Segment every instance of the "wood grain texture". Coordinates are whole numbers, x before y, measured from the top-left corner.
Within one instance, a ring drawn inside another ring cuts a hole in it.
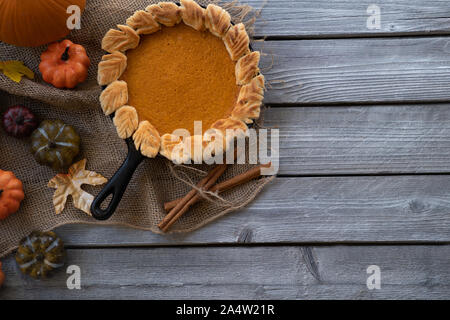
[[[448,37],[418,37],[416,38],[379,38],[285,41],[269,41],[257,43],[253,47],[263,52],[261,67],[270,85],[270,90],[266,93],[265,104],[300,103],[304,104],[337,103],[375,103],[426,101],[450,101],[450,49]]]
[[[230,214],[196,231],[185,234],[156,235],[148,231],[140,231],[122,227],[64,226],[56,230],[69,246],[141,246],[209,244],[268,243],[357,242],[361,243],[412,242],[450,242],[450,201],[447,196],[450,185],[450,176],[419,176],[372,176],[304,178],[279,178],[265,189],[259,197],[244,210]]]
[[[437,104],[434,105],[330,107],[270,108],[265,114],[264,126],[280,129],[280,174],[307,175],[410,173],[427,173],[450,172],[450,104]]]
[[[245,2],[259,9],[265,1],[260,19],[257,20],[255,32],[256,36],[310,37],[373,36],[405,35],[414,34],[448,34],[450,29],[450,9],[447,0],[394,0],[380,0],[376,1],[366,0],[273,0],[266,1],[259,0],[246,0]],[[367,29],[367,20],[369,16],[366,9],[373,4],[379,5],[381,16],[380,29]]]
[[[5,284],[0,293],[0,300],[12,298],[21,299],[126,299],[232,299],[403,299],[407,298],[450,299],[450,246],[383,246],[379,247],[353,246],[294,247],[251,247],[229,248],[225,247],[203,248],[105,249],[68,250],[68,264],[78,265],[81,269],[81,290],[68,290],[66,286],[68,276],[63,270],[47,281],[33,281],[19,274],[12,257],[5,260],[4,267],[7,276]],[[366,285],[368,265],[378,265],[381,269],[381,290],[369,290]]]
[[[381,8],[381,29],[367,30],[367,8],[373,0],[269,0],[256,24],[255,37],[269,37],[265,43],[255,42],[254,47],[263,51],[262,67],[270,86],[264,103],[273,107],[266,112],[264,125],[281,129],[281,174],[296,176],[278,178],[246,209],[226,216],[192,233],[163,236],[123,227],[67,226],[56,229],[68,246],[68,264],[80,265],[82,272],[82,290],[67,290],[66,285],[67,276],[63,270],[47,281],[36,282],[21,275],[11,255],[3,261],[7,279],[0,293],[0,299],[124,299],[215,299],[388,299],[411,298],[450,299],[450,224],[448,191],[450,187],[450,172],[450,84],[450,45],[450,8],[447,0],[382,0],[375,2]],[[382,268],[382,289],[369,291],[366,286],[367,267],[374,264]],[[246,0],[255,7],[260,7],[264,0]],[[365,246],[334,245],[330,243],[359,243]],[[400,242],[410,244],[405,246],[379,245]],[[401,176],[382,174],[407,174]]]

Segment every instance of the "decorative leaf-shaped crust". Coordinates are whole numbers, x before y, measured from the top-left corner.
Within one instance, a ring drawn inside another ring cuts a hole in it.
[[[260,107],[264,98],[264,91],[265,87],[264,82],[264,75],[260,75],[252,79],[250,83],[242,87],[239,94],[237,103],[235,107],[232,112],[232,117],[243,121],[247,123],[252,123],[254,118],[255,119],[259,118],[260,112]]]
[[[168,27],[174,26],[181,22],[180,8],[176,4],[172,2],[159,2],[161,3],[151,5],[146,8],[147,12],[151,13],[157,22],[164,25]]]
[[[250,41],[244,25],[243,23],[240,23],[231,27],[228,31],[223,39],[226,47],[229,53],[232,60],[236,61],[243,56],[249,53],[250,51],[249,45]]]
[[[161,137],[160,154],[168,159],[174,161],[178,163],[183,163],[183,156],[184,152],[183,147],[183,138],[172,134],[165,134]]]
[[[106,85],[112,82],[117,80],[122,74],[125,70],[127,66],[127,57],[122,53],[118,52],[114,52],[114,53],[103,56],[101,61],[98,66],[98,81],[99,85]]]
[[[202,135],[197,135],[184,137],[180,137],[172,134],[166,134],[161,137],[161,145],[160,154],[171,160],[176,163],[187,163],[192,160],[197,163],[200,163],[202,160],[205,148],[210,148],[215,146],[209,142],[204,140]],[[201,145],[201,150],[196,151],[195,149],[197,145]]]
[[[116,128],[118,134],[120,138],[125,139],[131,136],[138,127],[138,116],[137,112],[134,107],[130,106],[123,106],[117,110],[114,117],[113,121]]]
[[[126,21],[127,25],[135,29],[138,35],[145,34],[151,34],[157,31],[161,28],[160,24],[158,23],[150,12],[142,11],[144,10],[139,10],[134,13],[133,16],[129,17]]]
[[[244,104],[237,104],[234,109],[232,113],[232,117],[235,118],[239,119],[243,121],[248,124],[252,123],[254,119],[258,119],[260,115],[261,105],[261,103],[254,102],[250,102],[243,105]]]
[[[101,106],[105,115],[109,115],[115,112],[119,108],[127,104],[128,100],[128,89],[126,81],[114,81],[104,90],[102,92],[100,96],[100,100]]]
[[[102,41],[102,49],[108,52],[112,53],[116,51],[124,52],[127,50],[136,48],[138,46],[140,38],[136,31],[130,27],[126,25],[118,25],[116,26],[121,30],[111,29],[107,32]]]
[[[208,30],[213,34],[219,37],[223,37],[231,26],[231,18],[228,12],[222,8],[216,5],[210,4],[207,7],[206,12],[205,25]]]
[[[155,127],[151,123],[147,121],[141,121],[138,128],[133,135],[133,139],[135,144],[136,149],[141,151],[142,155],[151,158],[153,158],[159,153],[161,141],[159,133]]]
[[[185,163],[191,160],[199,162],[202,157],[215,154],[220,151],[225,153],[236,137],[248,136],[248,128],[246,124],[240,120],[231,118],[217,120],[208,131],[206,131],[204,136],[198,135],[185,137],[181,137],[171,134],[164,134],[161,138],[161,145],[160,154],[177,163]],[[195,152],[196,145],[202,145],[202,152]],[[221,139],[218,145],[217,139]],[[205,161],[209,159],[202,159]]]
[[[198,31],[202,31],[205,30],[205,18],[206,10],[204,9],[193,0],[181,0],[181,5],[180,10],[182,19],[185,24],[193,28]]]
[[[204,156],[209,155],[218,155],[226,153],[229,149],[230,146],[234,144],[235,137],[236,138],[246,137],[248,134],[248,129],[247,125],[238,119],[230,118],[225,119],[221,119],[217,121],[212,125],[210,129],[205,132],[204,137]],[[203,159],[206,161],[209,159]]]
[[[260,53],[257,51],[250,53],[239,59],[236,65],[236,79],[238,85],[243,85],[248,84],[251,80],[253,78],[259,73],[259,67],[258,67],[260,59]]]
[[[216,122],[211,125],[211,128],[214,129],[220,130],[224,136],[230,137],[234,137],[244,135],[246,135],[248,131],[248,128],[246,124],[240,120],[239,119],[235,119],[230,117],[231,118],[217,120]]]

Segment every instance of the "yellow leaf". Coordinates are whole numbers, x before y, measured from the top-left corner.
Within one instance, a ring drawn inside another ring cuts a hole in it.
[[[69,172],[66,174],[58,174],[48,182],[48,187],[57,189],[56,190],[53,197],[53,202],[55,209],[57,215],[62,212],[65,206],[67,198],[70,194],[72,196],[74,207],[84,211],[86,214],[91,215],[90,208],[92,202],[94,198],[92,195],[81,189],[82,184],[87,184],[95,186],[97,185],[101,185],[107,182],[107,179],[101,175],[92,171],[85,170],[86,158],[74,164],[69,168]]]
[[[9,61],[0,61],[0,69],[5,75],[6,76],[17,83],[21,81],[22,77],[25,76],[30,79],[34,79],[34,74],[32,70],[31,70],[27,67],[20,61],[13,60]]]

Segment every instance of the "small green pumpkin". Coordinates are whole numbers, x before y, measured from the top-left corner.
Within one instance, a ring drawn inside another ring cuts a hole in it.
[[[46,120],[41,122],[40,126],[32,133],[31,140],[31,149],[36,161],[40,164],[49,166],[56,170],[63,170],[68,168],[73,162],[74,157],[79,153],[80,138],[75,129],[59,120]]]
[[[30,235],[22,239],[19,245],[15,258],[18,265],[22,273],[26,274],[34,278],[44,278],[52,271],[63,266],[65,255],[63,241],[53,232],[45,232],[33,231]]]

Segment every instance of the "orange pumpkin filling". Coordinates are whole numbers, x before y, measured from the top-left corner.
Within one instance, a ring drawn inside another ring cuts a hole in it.
[[[164,27],[156,33],[141,37],[140,45],[136,49],[127,51],[128,64],[127,68],[121,79],[128,83],[129,100],[128,104],[136,108],[139,116],[139,121],[147,120],[154,125],[161,135],[172,132],[177,129],[186,129],[194,135],[194,121],[202,121],[203,133],[216,121],[228,117],[235,106],[240,87],[236,85],[235,70],[235,63],[231,60],[222,40],[208,32],[200,32],[182,23],[174,27]]]

